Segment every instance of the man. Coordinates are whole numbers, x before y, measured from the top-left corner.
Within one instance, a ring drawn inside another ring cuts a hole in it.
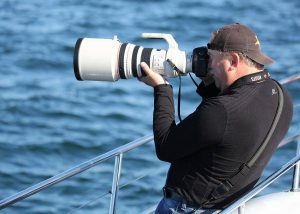
[[[208,67],[208,75],[204,78],[197,91],[202,97],[202,101],[195,111],[178,124],[175,123],[172,87],[162,76],[152,71],[145,63],[140,63],[147,76],[139,79],[154,88],[154,106],[153,127],[156,152],[159,159],[171,163],[164,189],[164,197],[156,209],[156,213],[210,213],[214,210],[222,209],[252,188],[259,178],[264,168],[287,131],[292,117],[292,103],[287,91],[270,78],[268,71],[264,69],[264,65],[273,63],[272,59],[261,52],[260,43],[255,33],[245,26],[237,23],[223,27],[214,33],[208,47],[209,62]],[[242,166],[246,165],[265,140],[267,142],[266,146],[255,161],[253,166],[243,172],[243,177],[234,182],[230,179],[240,171]],[[274,132],[270,131],[277,114],[279,117],[278,123],[274,125]],[[280,103],[283,104],[281,114],[276,113]],[[226,186],[225,190],[219,188],[222,184]],[[284,98],[279,102],[281,93]],[[266,139],[269,133],[271,139]]]

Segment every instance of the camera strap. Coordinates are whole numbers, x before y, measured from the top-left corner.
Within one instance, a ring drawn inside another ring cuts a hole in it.
[[[170,59],[167,59],[167,61],[174,71],[176,71],[179,77],[179,82],[178,97],[178,117],[181,123],[182,121],[181,115],[180,112],[180,108],[181,92],[181,87],[182,83],[181,79],[181,75],[185,74],[180,70],[178,68]]]
[[[203,207],[208,208],[212,207],[214,201],[220,199],[224,197],[226,197],[226,193],[228,193],[234,186],[235,185],[245,177],[246,177],[253,166],[265,149],[269,141],[273,134],[282,113],[284,103],[283,92],[279,84],[275,81],[278,91],[279,95],[278,104],[277,110],[271,127],[266,136],[263,142],[258,149],[250,159],[247,163],[245,163],[240,167],[238,172],[236,174],[222,182],[213,190],[208,201],[203,204]]]

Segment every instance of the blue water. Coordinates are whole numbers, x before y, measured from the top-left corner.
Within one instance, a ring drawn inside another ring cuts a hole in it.
[[[92,37],[111,38],[116,34],[122,42],[130,42],[147,47],[166,48],[166,44],[158,40],[147,40],[139,38],[142,32],[161,32],[173,34],[182,50],[190,51],[195,47],[206,44],[210,37],[210,33],[223,25],[235,22],[240,22],[248,25],[257,32],[264,51],[278,62],[269,67],[273,78],[279,80],[288,76],[299,74],[300,44],[300,1],[296,0],[255,0],[249,1],[227,0],[205,1],[187,0],[143,0],[112,1],[106,0],[53,0],[49,1],[31,0],[0,0],[0,7],[0,171],[0,200],[78,164],[152,132],[153,90],[134,79],[119,81],[115,83],[106,82],[78,81],[74,78],[72,61],[75,42],[80,37]],[[109,196],[100,197],[109,191],[112,178],[113,160],[84,173],[1,211],[3,213],[106,213],[109,206]],[[121,189],[118,205],[118,213],[139,213],[157,203],[161,196],[160,189],[163,185],[168,164],[157,161],[152,143],[125,155],[121,180],[121,184],[125,184],[144,174],[152,175]],[[196,95],[194,86],[188,77],[183,77],[182,117],[187,116],[198,105],[200,98]],[[295,154],[295,142],[277,152],[265,172],[264,177]],[[290,188],[291,172],[273,185],[267,192]],[[295,102],[298,106],[300,102],[300,80],[287,86]],[[289,136],[300,130],[299,108],[296,108]],[[178,79],[173,79],[175,97],[178,89]],[[86,205],[81,209],[77,208]]]

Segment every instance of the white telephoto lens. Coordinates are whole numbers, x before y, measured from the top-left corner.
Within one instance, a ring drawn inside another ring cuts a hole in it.
[[[74,58],[74,68],[75,74],[77,79],[82,80],[87,80],[110,81],[116,81],[120,78],[117,67],[118,61],[118,55],[121,44],[119,41],[110,39],[103,39],[85,38],[83,39],[79,39],[76,44]]]
[[[163,49],[146,48],[128,43],[122,43],[116,39],[86,38],[82,38],[77,40],[75,48],[73,61],[74,65],[74,70],[77,80],[113,81],[116,81],[120,79],[126,79],[144,76],[146,75],[140,66],[140,62],[145,62],[152,69],[163,76],[168,77],[175,77],[179,75],[184,75],[191,70],[191,57],[184,52],[177,49],[161,50]],[[167,61],[167,60],[172,62],[172,67]]]

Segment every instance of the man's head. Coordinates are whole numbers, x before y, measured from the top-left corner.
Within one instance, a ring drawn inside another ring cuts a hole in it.
[[[273,63],[274,61],[272,59],[261,52],[260,43],[255,33],[247,27],[238,23],[228,25],[221,28],[214,32],[213,31],[212,37],[208,45],[208,53],[210,57],[209,65],[208,65],[210,73],[212,74],[215,81],[216,86],[222,90],[223,90],[232,84],[234,81],[243,76],[263,70],[264,65]]]

